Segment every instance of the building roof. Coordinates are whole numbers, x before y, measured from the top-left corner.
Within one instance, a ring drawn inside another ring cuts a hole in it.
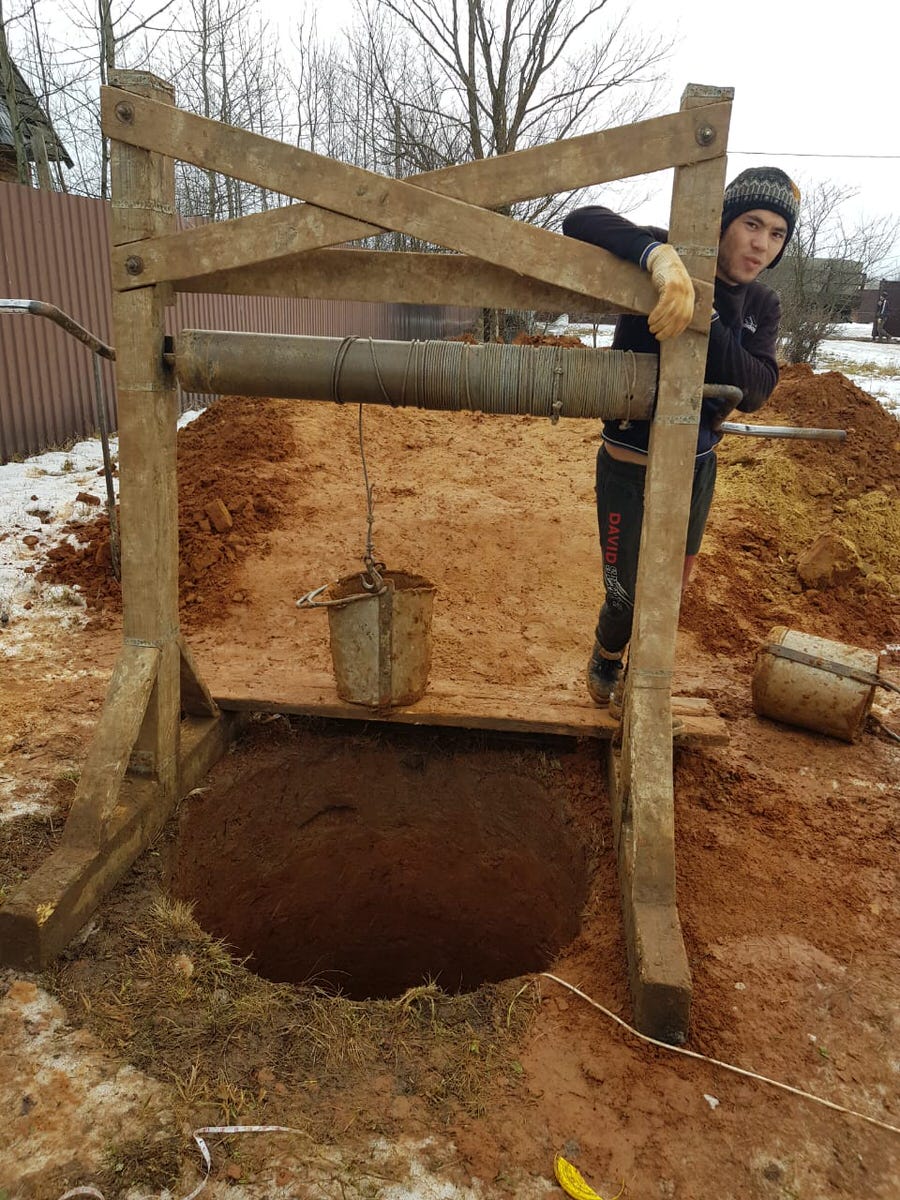
[[[15,64],[11,64],[14,76],[19,117],[24,127],[26,147],[29,159],[34,160],[34,155],[31,144],[31,136],[33,131],[39,130],[43,131],[48,160],[63,161],[69,168],[74,164],[55,132],[49,119],[25,81]],[[11,118],[5,97],[0,91],[0,150],[15,148]]]

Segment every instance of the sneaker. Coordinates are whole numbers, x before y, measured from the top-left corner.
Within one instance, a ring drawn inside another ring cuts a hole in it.
[[[595,703],[604,706],[609,704],[610,699],[623,668],[623,663],[621,659],[611,659],[602,656],[597,642],[588,663],[586,679],[588,692]]]

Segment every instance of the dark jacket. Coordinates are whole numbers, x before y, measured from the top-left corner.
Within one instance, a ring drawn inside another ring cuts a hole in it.
[[[775,354],[780,312],[779,298],[771,289],[756,281],[746,285],[728,286],[716,279],[714,293],[714,307],[704,381],[741,387],[745,397],[738,407],[745,413],[761,408],[778,382],[778,369]],[[563,234],[600,246],[621,258],[645,268],[648,253],[667,238],[667,231],[654,227],[640,227],[602,206],[587,206],[571,212],[563,222]],[[622,315],[617,322],[612,348],[659,355],[659,345],[643,316]],[[604,441],[646,453],[649,439],[649,422],[606,421],[603,430]],[[717,414],[713,405],[704,401],[701,411],[697,448],[698,458],[710,453],[723,436],[710,427]]]

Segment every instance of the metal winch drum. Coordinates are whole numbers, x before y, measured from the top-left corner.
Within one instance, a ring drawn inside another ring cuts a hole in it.
[[[338,694],[344,701],[381,709],[408,705],[420,700],[426,691],[431,661],[431,626],[435,586],[423,577],[402,571],[383,570],[379,575],[381,587],[367,588],[368,577],[359,572],[343,577],[326,588],[321,603],[327,606],[331,654]]]

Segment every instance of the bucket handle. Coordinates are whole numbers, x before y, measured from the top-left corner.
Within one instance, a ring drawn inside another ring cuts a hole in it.
[[[340,599],[324,600],[316,599],[331,585],[325,584],[305,594],[296,600],[296,608],[303,609],[326,608],[333,606],[343,606],[354,601],[363,600],[379,596],[386,590],[386,585],[382,585],[379,589],[368,592],[354,593]]]
[[[766,643],[762,649],[774,655],[791,661],[821,669],[839,676],[900,693],[900,687],[886,680],[878,674],[849,666],[776,643]]]

